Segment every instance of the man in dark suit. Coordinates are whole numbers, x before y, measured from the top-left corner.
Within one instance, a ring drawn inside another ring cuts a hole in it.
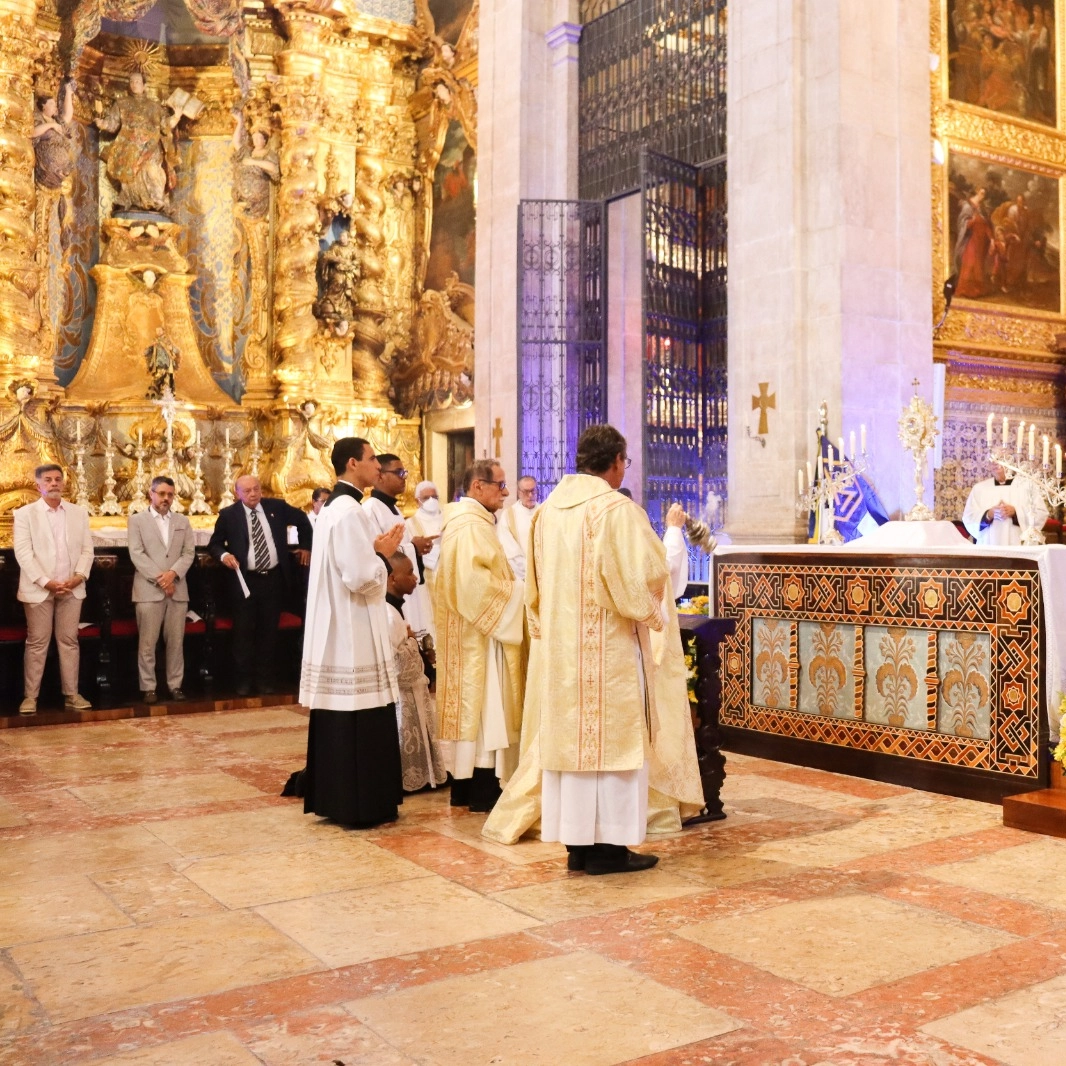
[[[231,592],[233,596],[233,651],[236,668],[236,694],[250,695],[255,678],[261,695],[276,692],[276,654],[278,623],[285,593],[296,584],[298,575],[287,545],[287,526],[295,526],[298,532],[298,548],[295,553],[301,566],[308,566],[313,531],[305,513],[279,499],[263,498],[259,478],[246,474],[237,479],[235,486],[238,502],[220,510],[208,549],[221,563],[234,571]]]

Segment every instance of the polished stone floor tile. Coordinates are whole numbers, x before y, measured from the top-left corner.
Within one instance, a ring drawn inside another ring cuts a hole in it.
[[[0,880],[27,881],[79,873],[94,873],[157,862],[166,862],[180,854],[142,826],[130,825],[79,832],[26,835],[19,838],[5,837],[0,844]]]
[[[474,1063],[512,1063],[519,1066],[608,1066],[731,1031],[740,1024],[728,1016],[592,953],[577,953],[452,979],[398,993],[362,999],[348,1005],[353,1014],[387,1041],[428,1066],[470,1066]]]
[[[517,932],[539,925],[536,920],[435,875],[391,885],[381,885],[260,907],[258,912],[284,933],[333,968]]]
[[[536,839],[524,839],[515,845],[501,845],[482,837],[481,832],[486,820],[486,814],[456,814],[433,825],[436,832],[512,864],[523,865],[547,861],[566,862],[566,851],[563,845],[556,843],[546,843]],[[404,800],[405,815],[408,800]]]
[[[331,835],[344,834],[346,830],[323,820],[303,814],[302,804],[274,804],[261,810],[186,817],[151,823],[151,831],[183,856],[200,857],[307,844]]]
[[[721,855],[711,846],[694,852],[670,856],[663,860],[664,868],[672,874],[692,879],[703,885],[716,888],[726,888],[771,878],[790,877],[804,872],[803,868],[782,862],[753,858],[743,853]]]
[[[26,988],[25,982],[15,971],[9,961],[0,956],[0,1040],[11,1037],[20,1031],[30,1028],[40,1022],[42,1013],[32,996]],[[3,1044],[0,1042],[0,1063],[5,1060]]]
[[[103,1059],[92,1059],[92,1066],[261,1066],[262,1060],[246,1048],[236,1036],[229,1032],[214,1032],[197,1035],[168,1043],[125,1053]]]
[[[308,715],[283,708],[262,708],[264,709],[218,712],[184,715],[173,718],[173,725],[179,730],[211,736],[236,732],[282,728],[297,728],[307,731]]]
[[[414,878],[430,876],[428,871],[357,836],[351,834],[331,836],[312,846],[211,857],[195,861],[183,870],[185,876],[230,909],[250,907],[387,883],[398,883]]]
[[[69,785],[89,779],[137,773],[141,775],[174,773],[195,771],[204,768],[204,754],[193,749],[161,744],[140,744],[109,748],[88,747],[53,755],[48,760],[48,774],[54,781]]]
[[[1049,907],[1066,908],[1066,840],[1039,836],[1031,842],[959,862],[927,867],[921,872],[931,877],[954,884]],[[1020,870],[1027,871],[1024,877],[1017,876]]]
[[[129,743],[148,743],[152,740],[145,728],[123,721],[113,722],[99,722],[54,726],[11,728],[0,730],[0,744],[18,750],[45,750],[69,747],[93,747]]]
[[[307,749],[306,729],[286,729],[273,732],[233,734],[223,734],[220,739],[221,743],[221,750],[229,751],[258,759],[288,759],[292,761],[294,771],[302,768],[305,764]],[[280,792],[284,779],[279,781],[276,792]]]
[[[585,917],[626,908],[644,906],[658,901],[699,894],[705,890],[705,886],[666,870],[662,863],[657,867],[639,873],[590,877],[584,874],[565,875],[559,879],[536,885],[508,890],[494,894],[493,898],[537,919],[553,922]]]
[[[849,895],[793,902],[730,918],[718,919],[679,929],[678,935],[825,994],[843,996],[988,951],[1014,940],[1009,934],[970,924],[931,911],[872,896]]]
[[[0,949],[16,944],[54,938],[58,932],[68,936],[127,926],[132,922],[110,899],[85,876],[48,879],[27,884],[0,884]]]
[[[1066,1042],[1066,976],[1061,976],[922,1026],[922,1031],[979,1053],[1008,1066],[1061,1066]]]
[[[829,810],[853,808],[862,801],[849,794],[790,782],[758,774],[747,774],[735,778],[727,776],[721,794],[724,801],[729,804],[742,807],[749,801],[761,799]]]
[[[124,913],[139,925],[219,912],[224,906],[169,864],[137,867],[109,874],[94,874],[92,879]]]
[[[142,927],[109,931],[12,947],[10,955],[36,997],[54,1021],[69,1021],[124,1009],[214,993],[321,969],[318,961],[255,914],[226,912]]]
[[[213,771],[207,773],[172,776],[149,776],[133,780],[71,787],[70,791],[95,811],[102,814],[125,814],[227,801],[263,798],[265,793],[223,772]]]
[[[0,829],[6,829],[26,825],[28,820],[16,804],[0,797]]]

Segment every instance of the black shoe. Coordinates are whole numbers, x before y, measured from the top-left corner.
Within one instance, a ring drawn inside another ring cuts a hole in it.
[[[187,698],[182,689],[176,688],[171,690],[170,695],[170,700],[177,702],[184,702]]]
[[[468,807],[470,800],[470,793],[471,779],[453,779],[450,791],[450,806],[455,807]]]
[[[469,800],[469,808],[472,813],[488,813],[492,811],[502,792],[499,781],[493,768],[474,768],[470,781]]]
[[[251,693],[251,687],[247,684],[238,684],[235,689],[235,695],[239,697],[248,697]]]
[[[149,706],[157,703],[158,699],[156,690],[148,690],[142,692],[142,701]]]
[[[568,853],[567,864],[568,871],[582,871],[586,869],[586,862],[588,857],[593,850],[593,846],[577,846],[565,845]]]
[[[625,847],[609,845],[595,845],[591,854],[585,860],[585,870],[590,875],[599,875],[634,872],[649,869],[659,862],[658,856],[634,852]]]

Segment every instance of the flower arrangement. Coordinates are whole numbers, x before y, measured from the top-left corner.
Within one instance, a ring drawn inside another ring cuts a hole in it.
[[[1052,752],[1052,758],[1066,768],[1066,692],[1061,697],[1058,710],[1060,715],[1059,732],[1060,738],[1058,743]]]
[[[698,669],[696,659],[696,654],[694,645],[690,645],[686,650],[685,655],[687,690],[689,704],[694,705],[698,703],[698,695],[697,691],[698,681]]]
[[[678,613],[682,614],[701,615],[707,615],[709,612],[709,597],[704,595],[694,597],[689,601],[683,601],[678,607]]]

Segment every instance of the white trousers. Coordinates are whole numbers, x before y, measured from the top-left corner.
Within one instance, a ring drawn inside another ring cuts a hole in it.
[[[647,835],[648,765],[647,760],[639,770],[611,772],[576,772],[542,771],[541,840],[555,841],[574,846],[602,843],[628,846],[641,844]]]

